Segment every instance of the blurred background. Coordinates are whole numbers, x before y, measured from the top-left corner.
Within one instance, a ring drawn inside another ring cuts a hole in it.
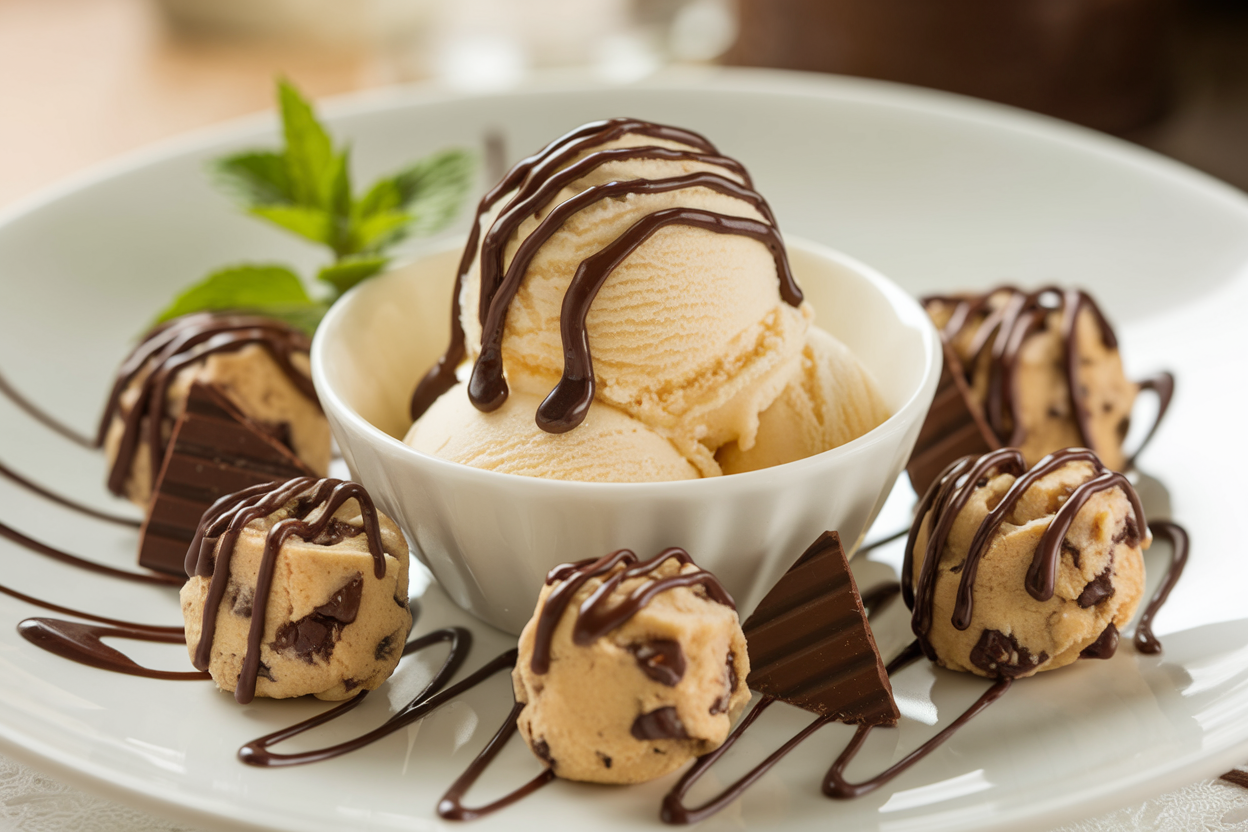
[[[83,167],[168,136],[272,106],[274,75],[284,73],[313,97],[427,79],[462,90],[503,90],[535,72],[559,71],[615,83],[634,81],[672,66],[720,64],[778,67],[889,79],[952,91],[1020,106],[1120,135],[1248,189],[1248,0],[0,0],[0,208]]]

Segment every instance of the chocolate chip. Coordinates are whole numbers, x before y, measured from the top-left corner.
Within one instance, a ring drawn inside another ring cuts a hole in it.
[[[1082,650],[1080,654],[1080,658],[1091,659],[1109,659],[1115,654],[1119,641],[1119,633],[1115,624],[1111,622],[1096,640]]]
[[[358,680],[352,679],[345,679],[343,682],[344,690],[349,692],[359,686],[362,683]]]
[[[1138,546],[1140,542],[1140,533],[1133,514],[1128,514],[1123,528],[1112,538],[1113,544],[1124,543],[1129,547],[1134,548]]]
[[[666,686],[673,687],[682,679],[686,669],[686,662],[679,642],[672,640],[654,640],[631,645],[627,648],[631,651],[643,673],[649,678]]]
[[[631,735],[640,740],[679,739],[690,739],[680,719],[676,708],[672,706],[665,706],[650,712],[639,715],[634,721],[631,727]]]
[[[1063,416],[1062,412],[1054,406],[1050,406],[1047,411],[1047,416],[1050,418],[1057,419]]]
[[[357,572],[354,578],[337,590],[326,603],[316,608],[313,614],[323,616],[345,624],[353,623],[358,613],[362,594],[363,579],[361,573]]]
[[[605,768],[609,769],[612,767],[613,761],[611,757],[599,751],[595,752],[602,762]]]
[[[989,481],[987,477],[982,477],[978,479],[975,485],[976,488],[982,488],[986,486]]]
[[[1107,401],[1103,404],[1102,409],[1104,413],[1108,413],[1112,412],[1113,408],[1112,402]]]
[[[275,682],[277,681],[272,672],[271,668],[263,662],[260,662],[257,671],[257,676],[264,678],[271,682]]]
[[[709,710],[711,715],[717,715],[728,711],[732,695],[736,691],[739,681],[735,666],[735,654],[730,650],[727,655],[725,676],[726,692],[712,704]]]
[[[1020,645],[1013,635],[1007,635],[997,630],[985,629],[975,647],[971,650],[970,659],[975,666],[1000,678],[1007,677],[1014,677],[1028,673],[1049,659],[1047,652],[1043,651],[1034,656],[1027,648]]]
[[[1124,417],[1119,423],[1117,427],[1117,432],[1119,443],[1121,443],[1126,437],[1129,431],[1130,423],[1130,417]]]
[[[232,613],[241,617],[250,618],[253,611],[254,587],[231,583],[229,591],[229,601]]]
[[[1112,567],[1107,565],[1104,570],[1087,584],[1076,601],[1081,608],[1089,608],[1113,596],[1115,591],[1111,576]]]
[[[961,572],[965,565],[965,559],[957,564],[949,568],[949,572],[952,574],[957,574]]]
[[[1081,569],[1081,551],[1068,541],[1064,539],[1061,545],[1061,550],[1063,554],[1070,554],[1074,568]]]
[[[336,518],[331,518],[325,529],[310,542],[316,545],[327,546],[335,545],[345,539],[355,537],[362,533],[362,528],[340,520]]]
[[[335,622],[314,613],[300,620],[287,623],[278,628],[272,648],[281,652],[292,653],[310,665],[318,655],[327,660],[332,653],[338,637],[339,628]]]
[[[394,647],[394,634],[383,637],[376,647],[374,653],[374,657],[376,661],[384,661],[389,657]]]
[[[542,738],[538,738],[533,741],[531,747],[535,755],[537,756],[550,767],[554,768],[556,763],[550,752],[548,743]]]

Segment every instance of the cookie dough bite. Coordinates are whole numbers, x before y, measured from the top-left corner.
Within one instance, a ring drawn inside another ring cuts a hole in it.
[[[330,455],[330,431],[310,380],[309,336],[276,319],[240,314],[200,313],[179,317],[152,330],[126,359],[119,370],[101,422],[99,436],[110,465],[108,488],[146,509],[175,423],[182,413],[191,385],[197,382],[220,391],[257,428],[277,438],[319,476],[327,471]]]
[[[413,620],[407,602],[409,551],[400,529],[375,507],[361,485],[332,479],[303,478],[257,486],[219,500],[205,515],[187,556],[188,581],[180,591],[187,646],[195,667],[209,672],[218,686],[246,704],[255,696],[286,698],[310,694],[325,700],[341,700],[378,687],[390,676],[399,661]]]
[[[1152,542],[1138,497],[1124,475],[1108,470],[1090,449],[1066,449],[1050,455],[1028,470],[1021,452],[1005,448],[977,458],[965,458],[950,466],[924,496],[907,544],[903,591],[913,610],[912,627],[928,657],[942,666],[991,678],[1023,677],[1064,666],[1082,657],[1106,658],[1114,653],[1120,631],[1129,623],[1142,597],[1145,577],[1141,551]]]
[[[1029,466],[1060,448],[1091,447],[1109,469],[1122,470],[1130,463],[1122,449],[1136,395],[1143,386],[1155,387],[1162,396],[1163,410],[1174,380],[1168,373],[1140,384],[1126,379],[1114,332],[1094,300],[1081,290],[1046,287],[1028,293],[1006,286],[985,293],[927,297],[923,302],[946,344],[947,375],[941,380],[947,389],[939,392],[908,468],[917,491],[924,491],[934,475],[963,453],[1009,447],[1018,448]],[[983,443],[976,448],[967,442],[966,430],[978,432]]]
[[[682,549],[669,549],[642,563],[628,549],[597,559],[559,566],[549,573],[534,615],[522,632],[513,680],[516,700],[524,705],[516,723],[529,748],[562,778],[603,783],[639,783],[659,777],[720,746],[728,736],[731,723],[749,701],[747,648],[733,602],[713,575],[696,567]]]

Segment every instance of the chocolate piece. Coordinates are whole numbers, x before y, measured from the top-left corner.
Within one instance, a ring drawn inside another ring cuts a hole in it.
[[[732,695],[738,689],[739,679],[735,665],[735,654],[729,650],[726,661],[725,674],[726,690],[722,697],[712,704],[709,710],[712,715],[726,713],[729,709]]]
[[[146,519],[140,531],[139,563],[147,568],[184,577],[187,550],[204,513],[221,497],[263,483],[313,475],[312,471],[288,449],[231,404],[228,399],[212,387],[196,383],[191,386],[184,412],[177,422],[153,494]]]
[[[978,456],[1000,448],[1001,444],[986,422],[982,412],[971,396],[964,369],[951,346],[942,340],[944,364],[936,393],[907,466],[907,473],[916,492],[922,495],[948,464],[950,460],[969,455]]]
[[[686,662],[679,642],[671,640],[656,640],[644,643],[632,645],[630,649],[643,673],[650,678],[672,688],[683,678],[686,668]]]
[[[631,735],[640,740],[679,739],[690,739],[675,707],[665,706],[650,712],[639,715],[635,720],[631,728]]]
[[[1119,641],[1119,632],[1116,626],[1111,622],[1096,640],[1081,651],[1080,657],[1090,659],[1109,659],[1115,654]]]
[[[1104,571],[1091,580],[1084,588],[1077,600],[1078,605],[1083,608],[1091,607],[1112,596],[1115,590],[1112,581],[1112,575],[1108,566]]]
[[[837,532],[825,532],[809,547],[765,597],[753,615],[743,625],[750,654],[751,671],[747,682],[753,689],[824,716],[848,723],[869,724],[894,723],[899,717],[885,667],[881,660]]]
[[[997,630],[985,629],[976,645],[970,653],[970,659],[973,664],[998,678],[1008,678],[1030,673],[1034,668],[1048,660],[1048,654],[1042,650],[1038,655],[1034,655],[1025,647],[1019,644],[1013,635],[1007,635]]]

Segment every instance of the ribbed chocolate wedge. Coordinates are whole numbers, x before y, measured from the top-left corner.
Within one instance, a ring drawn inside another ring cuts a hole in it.
[[[806,550],[769,593],[743,626],[748,646],[751,669],[748,682],[750,688],[821,715],[856,724],[889,724],[900,718],[885,668],[880,657],[837,532],[825,532]]]
[[[211,386],[192,384],[184,412],[177,422],[156,483],[146,519],[140,531],[139,564],[154,570],[184,576],[187,550],[204,512],[219,498],[258,484],[304,476],[316,476],[288,448],[245,416]]]
[[[962,365],[947,342],[944,346],[944,365],[936,393],[907,466],[907,473],[916,492],[922,496],[934,480],[950,463],[966,455],[979,456],[1002,446],[988,425],[979,407],[973,402]]]

